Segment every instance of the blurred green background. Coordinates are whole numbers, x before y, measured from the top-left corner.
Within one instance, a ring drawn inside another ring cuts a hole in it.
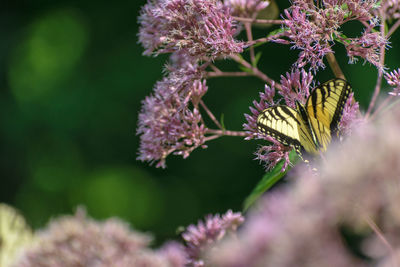
[[[6,202],[19,208],[33,227],[43,227],[50,218],[74,211],[77,205],[86,205],[89,215],[99,219],[116,216],[128,221],[137,229],[153,232],[158,243],[168,238],[178,238],[176,232],[179,227],[194,223],[208,213],[224,212],[228,209],[240,210],[244,199],[263,175],[265,170],[254,158],[253,152],[260,142],[244,140],[238,137],[228,137],[208,142],[208,148],[195,150],[187,160],[172,155],[167,160],[167,169],[157,169],[147,164],[136,161],[139,138],[136,134],[137,118],[142,99],[151,92],[154,83],[162,78],[162,71],[167,55],[152,58],[141,56],[143,50],[137,43],[137,18],[142,1],[60,1],[3,1],[0,13],[0,165],[1,171],[0,202]],[[240,131],[245,120],[243,114],[248,112],[252,101],[265,86],[254,77],[242,78],[223,78],[210,80],[205,102],[218,118],[223,113],[226,128]],[[376,70],[368,64],[347,65],[343,47],[336,46],[338,59],[355,90],[356,96],[364,108],[368,103],[376,78]],[[289,69],[299,53],[283,45],[269,44],[257,49],[264,52],[259,67],[276,80]],[[389,68],[399,66],[398,36],[394,36],[387,58]],[[334,77],[328,68],[317,75],[317,80],[323,81]],[[349,25],[347,29],[358,34],[361,28],[357,25]],[[259,29],[254,32],[257,37],[265,35],[266,29]],[[222,68],[234,69],[234,64],[227,62],[222,64]],[[288,7],[279,1],[280,9]]]

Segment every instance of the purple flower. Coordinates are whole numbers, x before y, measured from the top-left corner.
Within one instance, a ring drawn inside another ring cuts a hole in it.
[[[255,138],[259,138],[262,139],[264,135],[259,134],[257,127],[257,119],[260,113],[265,109],[271,106],[275,105],[273,98],[275,95],[275,91],[274,82],[271,86],[265,85],[265,87],[264,92],[259,92],[260,100],[258,103],[255,99],[253,102],[254,107],[250,107],[251,115],[245,114],[244,115],[247,121],[247,123],[243,124],[243,126],[246,131],[248,135],[245,139],[248,140]]]
[[[285,146],[273,138],[269,136],[264,136],[264,140],[266,140],[272,143],[272,145],[265,146],[261,146],[257,149],[255,153],[256,157],[255,159],[260,161],[260,163],[264,163],[266,170],[269,170],[273,168],[283,159],[284,161],[281,171],[285,171],[287,167],[290,163],[289,154],[293,148],[289,146]]]
[[[240,42],[236,42],[233,37],[235,30],[232,18],[228,9],[220,1],[214,0],[148,0],[147,4],[142,8],[139,20],[140,25],[139,36],[139,41],[145,49],[144,55],[167,53],[183,50],[189,55],[200,59],[205,58],[213,59],[221,57],[226,57],[233,54],[242,52],[244,44]]]
[[[140,112],[137,133],[140,137],[139,160],[151,162],[149,163],[157,162],[157,167],[165,167],[165,160],[168,155],[172,153],[178,155],[182,155],[185,159],[196,148],[200,146],[204,148],[205,136],[207,129],[203,123],[202,118],[197,106],[198,102],[207,90],[206,82],[201,80],[201,74],[195,69],[180,69],[172,72],[161,81],[157,82],[154,89],[154,94],[145,98],[142,104],[142,108]]]
[[[355,101],[354,97],[354,93],[351,93],[345,105],[343,110],[343,114],[341,120],[339,124],[339,132],[340,132],[342,136],[349,136],[351,135],[354,128],[355,127],[359,126],[362,122],[362,120],[359,108],[359,103]]]
[[[396,96],[400,96],[400,69],[398,69],[391,72],[392,73],[387,73],[385,74],[385,78],[387,82],[390,86],[394,87],[392,92],[388,93],[391,95]]]
[[[178,51],[172,53],[169,59],[169,61],[166,65],[165,68],[168,73],[170,72],[177,71],[184,69],[189,69],[194,71],[199,68],[198,63],[198,59],[189,55],[186,51],[182,50],[178,50]]]
[[[298,69],[296,69],[290,73],[286,73],[286,77],[281,74],[281,80],[282,90],[279,91],[279,93],[284,99],[286,104],[290,107],[295,108],[296,106],[295,102],[297,101],[301,103],[301,104],[305,104],[306,100],[310,94],[310,90],[311,84],[313,80],[313,76],[311,73],[307,72],[303,69],[301,71]]]
[[[256,16],[258,12],[268,7],[270,3],[269,1],[263,0],[225,0],[224,3],[226,6],[230,7],[232,11],[232,15],[236,16],[247,17],[252,18]]]
[[[350,0],[345,2],[337,0],[330,0],[318,1],[318,6],[314,1],[296,0],[291,7],[284,12],[286,17],[284,26],[289,29],[284,32],[286,36],[293,45],[292,48],[301,50],[299,57],[295,64],[298,67],[304,67],[309,64],[311,70],[315,71],[319,68],[324,68],[323,59],[327,53],[333,53],[332,47],[335,40],[339,39],[347,48],[349,57],[353,60],[355,56],[359,56],[370,62],[379,68],[383,67],[376,62],[376,56],[379,52],[379,48],[386,45],[386,40],[377,34],[371,32],[372,28],[376,26],[376,20],[371,12],[376,5],[376,0]],[[367,29],[361,37],[347,40],[340,31],[340,27],[345,23],[352,20],[357,20],[367,25]],[[349,45],[350,41],[354,41]]]
[[[149,235],[134,231],[125,223],[116,219],[109,219],[103,222],[96,221],[87,217],[84,209],[78,209],[77,213],[73,216],[62,216],[52,221],[45,229],[36,232],[34,242],[29,246],[24,249],[15,265],[11,266],[26,267],[40,266],[45,267],[93,266],[104,267],[112,266],[127,267],[135,266],[158,267],[184,267],[187,259],[184,247],[176,242],[169,242],[164,245],[158,250],[153,250],[148,247],[152,239]]]
[[[209,214],[205,219],[205,221],[199,221],[197,225],[189,225],[186,230],[182,235],[182,237],[186,243],[186,249],[189,259],[188,266],[204,266],[204,262],[199,258],[204,251],[206,249],[213,245],[224,237],[228,231],[236,232],[238,226],[243,223],[244,219],[240,213],[234,213],[229,209],[222,217],[218,214],[213,216]]]
[[[332,52],[330,41],[331,41],[330,37],[332,33],[337,27],[337,25],[330,26],[329,28],[322,28],[320,24],[325,24],[321,17],[316,9],[306,10],[302,10],[300,6],[294,4],[290,9],[284,11],[286,17],[285,22],[285,26],[289,29],[285,33],[293,45],[292,48],[300,49],[301,51],[298,59],[295,64],[299,69],[309,63],[312,70],[316,70],[321,67],[324,68],[323,57],[328,53]],[[321,21],[312,21],[313,14],[319,14],[314,18],[318,18]]]
[[[351,63],[356,62],[357,58],[354,56],[360,57],[374,65],[378,68],[383,70],[384,66],[380,63],[380,51],[381,47],[385,47],[389,44],[386,38],[381,36],[380,32],[369,32],[365,31],[361,37],[355,38],[347,38],[345,42],[343,42],[347,51],[347,56],[348,54]]]

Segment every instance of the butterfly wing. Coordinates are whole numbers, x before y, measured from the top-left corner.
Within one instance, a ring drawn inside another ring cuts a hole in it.
[[[326,151],[327,147],[331,140],[331,135],[336,134],[338,125],[342,117],[343,109],[351,91],[351,87],[345,80],[336,78],[338,79],[333,79],[322,84],[314,89],[308,98],[305,106],[308,114],[309,120],[317,145],[322,152]]]
[[[301,153],[301,150],[305,150],[308,152],[314,153],[317,151],[317,147],[313,141],[310,129],[307,126],[304,119],[298,111],[287,106],[281,105],[268,108],[261,112],[257,120],[257,125],[259,132],[263,133],[275,139],[284,145],[293,146],[298,153]]]

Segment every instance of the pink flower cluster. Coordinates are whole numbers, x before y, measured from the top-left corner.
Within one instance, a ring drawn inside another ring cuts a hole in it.
[[[349,1],[331,0],[326,0],[318,1],[318,5],[314,1],[296,0],[290,8],[285,11],[285,25],[289,30],[285,32],[286,36],[293,45],[293,48],[301,50],[298,60],[296,62],[296,67],[303,67],[309,64],[310,68],[315,71],[319,68],[324,68],[323,58],[329,53],[333,53],[332,47],[335,41],[341,42],[345,47],[351,62],[354,62],[355,56],[360,57],[381,69],[383,67],[379,61],[380,49],[388,44],[386,39],[378,33],[373,32],[373,28],[377,25],[377,20],[372,11],[378,7],[376,0],[353,0]],[[341,31],[341,26],[347,22],[356,20],[367,25],[364,32],[361,37],[351,38],[347,38]]]
[[[201,115],[198,109],[198,103],[207,90],[205,80],[201,80],[201,74],[195,66],[191,66],[194,68],[182,69],[177,69],[173,71],[166,77],[155,85],[154,91],[153,95],[146,97],[142,104],[142,109],[140,112],[137,133],[140,137],[139,160],[152,163],[157,162],[156,167],[165,167],[165,160],[168,155],[172,153],[177,155],[181,155],[185,158],[189,155],[192,150],[204,144],[207,129],[203,123]],[[190,103],[194,105],[189,106]]]
[[[176,242],[170,242],[166,244],[158,250],[153,250],[148,247],[151,240],[151,236],[135,231],[131,230],[127,224],[117,219],[109,219],[103,222],[99,222],[92,219],[88,218],[83,210],[78,210],[75,216],[64,216],[52,221],[46,228],[35,234],[35,241],[23,251],[14,266],[23,267],[32,267],[39,266],[46,267],[91,266],[106,267],[113,266],[126,267],[137,266],[160,267],[185,267],[186,255],[183,249],[183,246]]]
[[[144,54],[149,55],[154,53],[155,55],[183,50],[190,55],[200,59],[202,58],[213,59],[221,57],[226,57],[235,53],[239,53],[243,51],[243,43],[234,40],[235,27],[228,7],[225,7],[219,0],[159,0],[155,1],[149,0],[147,4],[143,7],[139,18],[139,22],[141,26],[139,32],[139,41],[146,50]]]

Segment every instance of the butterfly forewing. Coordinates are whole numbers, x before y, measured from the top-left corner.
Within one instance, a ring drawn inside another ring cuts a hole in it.
[[[284,145],[293,146],[297,152],[301,153],[301,150],[304,149],[309,152],[316,150],[314,142],[312,140],[311,133],[304,121],[299,112],[292,108],[284,105],[267,108],[258,116],[257,124],[259,132],[263,133],[272,137]]]

